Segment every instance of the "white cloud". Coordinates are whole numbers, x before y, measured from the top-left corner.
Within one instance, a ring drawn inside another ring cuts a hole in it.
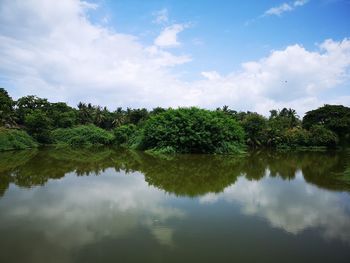
[[[280,16],[282,13],[293,10],[293,7],[286,3],[281,4],[280,6],[274,7],[271,8],[266,11],[265,11],[264,15],[275,15]]]
[[[297,109],[301,115],[307,110],[321,105],[327,101],[320,100],[320,95],[337,87],[339,85],[347,82],[349,78],[350,56],[350,40],[346,39],[340,42],[331,40],[327,40],[321,44],[318,51],[309,51],[299,45],[295,45],[289,46],[283,50],[272,51],[268,56],[257,61],[253,61],[242,64],[241,70],[215,79],[216,74],[206,74],[205,77],[210,79],[192,83],[192,87],[196,89],[201,97],[201,103],[207,106],[221,104],[231,105],[235,108],[249,110],[255,110],[259,112],[267,113],[269,109],[273,108],[292,107]],[[341,99],[335,100],[339,103]]]
[[[217,80],[221,78],[220,74],[218,72],[214,71],[209,71],[205,72],[201,72],[202,77],[203,76],[209,80]]]
[[[165,28],[155,40],[154,42],[155,44],[156,45],[160,47],[175,47],[180,45],[180,43],[177,38],[177,35],[184,30],[187,26],[188,25],[182,24],[175,24]]]
[[[282,3],[281,5],[274,7],[271,8],[265,11],[263,16],[270,16],[272,15],[281,16],[283,13],[291,11],[298,7],[300,7],[304,5],[309,1],[307,0],[297,0],[291,3]]]
[[[297,7],[298,6],[302,6],[306,4],[309,0],[298,0],[294,2],[293,5]]]
[[[191,56],[187,54],[177,54],[163,49],[179,45],[177,34],[186,28],[186,25],[178,24],[165,28],[152,46],[144,46],[135,36],[112,31],[105,27],[92,24],[88,19],[87,12],[93,8],[76,1],[66,0],[50,2],[40,0],[16,1],[5,0],[0,2],[0,74],[12,88],[10,92],[15,98],[30,94],[46,97],[53,101],[62,100],[74,105],[81,101],[87,101],[95,104],[106,105],[113,109],[119,106],[141,107],[198,106],[212,108],[227,105],[238,110],[254,110],[266,114],[270,108],[294,107],[301,116],[305,111],[328,102],[337,103],[349,102],[349,93],[344,93],[325,99],[324,94],[348,83],[350,63],[350,39],[341,41],[327,40],[320,44],[317,50],[311,51],[298,44],[288,46],[284,49],[273,51],[265,57],[254,61],[243,63],[240,70],[225,75],[212,69],[201,73],[204,78],[196,81],[183,81],[172,68],[191,61]]]
[[[168,9],[164,8],[160,10],[153,13],[153,14],[155,17],[154,21],[153,22],[157,24],[163,24],[168,23],[169,19]]]

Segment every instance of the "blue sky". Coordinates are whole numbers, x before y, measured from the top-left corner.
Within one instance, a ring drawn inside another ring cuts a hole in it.
[[[122,32],[139,36],[141,41],[147,44],[151,44],[153,40],[159,33],[163,25],[153,24],[155,11],[167,10],[169,20],[168,24],[177,23],[188,23],[192,24],[186,31],[181,33],[179,37],[183,43],[180,52],[192,55],[196,59],[185,69],[191,71],[190,78],[196,77],[195,74],[213,67],[221,72],[227,73],[238,68],[242,62],[256,59],[265,56],[273,49],[281,49],[292,44],[301,44],[309,49],[315,49],[315,44],[320,43],[329,38],[340,40],[349,36],[350,30],[350,1],[332,0],[323,0],[305,1],[304,5],[291,11],[275,15],[261,17],[266,11],[273,7],[277,7],[285,3],[293,3],[293,1],[238,1],[226,0],[216,1],[212,0],[168,1],[150,0],[146,1],[142,0],[119,1],[108,0],[100,2],[105,8],[95,16],[92,12],[92,17],[97,22],[101,21],[107,14],[110,26]]]
[[[58,1],[42,0],[0,0],[0,86],[7,88],[14,98],[30,94],[46,97],[54,101],[65,101],[74,106],[80,101],[90,101],[96,104],[106,105],[111,109],[118,107],[192,106],[211,108],[226,105],[238,110],[252,110],[267,114],[270,108],[294,107],[301,115],[307,110],[329,103],[350,105],[349,71],[350,65],[350,0],[235,1],[193,0],[189,1],[131,0],[105,0],[89,1],[67,0]]]

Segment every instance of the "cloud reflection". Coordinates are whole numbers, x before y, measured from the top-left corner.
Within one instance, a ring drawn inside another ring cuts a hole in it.
[[[258,181],[250,181],[243,177],[239,177],[235,184],[227,188],[221,193],[217,195],[209,194],[203,196],[199,198],[201,204],[214,203],[223,200],[227,202],[236,202],[240,204],[242,213],[261,217],[267,220],[273,227],[280,228],[289,233],[296,235],[309,228],[321,228],[325,238],[330,239],[340,239],[344,241],[350,242],[350,217],[349,210],[350,197],[347,193],[341,194],[335,194],[312,185],[307,184],[303,178],[302,173],[298,171],[294,180],[286,181],[279,178],[270,178],[268,170],[265,177]]]

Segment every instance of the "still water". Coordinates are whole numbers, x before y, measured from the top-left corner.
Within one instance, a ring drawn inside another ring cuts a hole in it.
[[[222,262],[350,262],[350,152],[312,153],[289,153],[255,152],[241,158],[205,155],[182,155],[164,158],[157,158],[146,154],[129,151],[118,151],[106,148],[78,150],[64,148],[0,153],[0,262],[46,262]]]

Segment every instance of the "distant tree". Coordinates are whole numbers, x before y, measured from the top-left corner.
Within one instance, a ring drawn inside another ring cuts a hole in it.
[[[270,113],[269,122],[269,126],[273,131],[274,129],[274,133],[280,134],[284,132],[285,130],[294,128],[295,127],[300,126],[301,122],[300,123],[299,117],[294,109],[290,109],[284,108],[283,109],[279,111],[275,110],[271,110]]]
[[[310,129],[311,136],[310,139],[311,140],[310,144],[313,146],[319,146],[334,147],[336,146],[338,142],[338,138],[336,134],[332,131],[321,125],[313,125]]]
[[[89,124],[93,123],[93,110],[91,104],[87,104],[85,103],[79,102],[78,107],[78,122],[81,124]]]
[[[36,109],[26,114],[24,120],[24,124],[29,134],[35,138],[38,142],[43,143],[50,143],[51,141],[50,135],[50,131],[52,128],[52,121],[43,110],[37,109]]]
[[[349,142],[350,140],[349,136],[350,132],[350,108],[340,105],[325,105],[315,110],[312,110],[306,113],[303,119],[302,124],[304,128],[309,129],[315,125],[321,125],[330,130],[336,133],[343,142],[346,140]]]
[[[129,123],[137,125],[142,122],[146,120],[148,118],[149,114],[146,108],[139,109],[135,109],[127,108],[126,115],[126,116],[128,123]]]
[[[17,100],[16,105],[16,111],[18,118],[18,122],[23,125],[25,118],[25,116],[35,110],[40,110],[44,112],[47,112],[49,106],[49,102],[46,99],[31,95],[32,96],[26,96],[21,98]]]
[[[220,107],[215,110],[217,111],[221,111],[226,114],[230,116],[235,118],[237,113],[237,111],[230,109],[229,106],[225,105],[221,108]]]
[[[95,125],[100,127],[101,125],[105,120],[105,115],[104,115],[102,110],[100,106],[98,106],[94,109],[93,114],[94,123]]]
[[[14,102],[5,89],[1,88],[0,89],[0,126],[5,125],[11,125],[15,124],[15,117],[14,106]]]
[[[113,112],[113,122],[112,120],[113,127],[118,127],[124,124],[125,124],[126,120],[126,114],[121,107],[118,107],[116,111]]]
[[[266,139],[265,137],[265,133],[267,126],[267,119],[261,115],[260,115],[256,113],[252,113],[246,115],[242,122],[241,122],[246,134],[246,142],[248,145],[255,146],[260,146],[264,144]]]
[[[166,111],[166,109],[161,107],[156,107],[155,109],[154,107],[150,113],[150,115],[156,115],[162,113]]]
[[[52,120],[52,124],[54,128],[68,128],[74,126],[77,122],[77,114],[76,110],[66,104],[67,103],[61,102],[57,102],[59,103],[50,103],[48,111],[48,117]]]

